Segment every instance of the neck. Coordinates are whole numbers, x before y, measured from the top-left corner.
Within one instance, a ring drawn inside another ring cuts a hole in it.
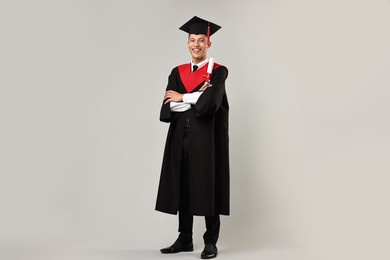
[[[207,57],[205,57],[198,59],[192,58],[192,61],[195,65],[204,61]]]

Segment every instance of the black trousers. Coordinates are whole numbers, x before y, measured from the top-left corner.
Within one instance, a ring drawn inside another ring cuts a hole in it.
[[[181,173],[180,201],[179,210],[179,241],[185,243],[192,242],[193,219],[193,215],[190,214],[189,187],[189,181],[188,158],[188,147],[189,141],[188,139],[189,121],[187,121],[184,129],[183,142],[182,160]],[[220,215],[214,216],[205,216],[206,230],[203,236],[204,242],[205,244],[209,243],[216,244],[218,240],[220,228]]]

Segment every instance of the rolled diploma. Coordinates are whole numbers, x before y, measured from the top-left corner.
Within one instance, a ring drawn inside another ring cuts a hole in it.
[[[207,72],[208,74],[212,74],[214,63],[214,58],[210,58],[208,63],[208,67]]]

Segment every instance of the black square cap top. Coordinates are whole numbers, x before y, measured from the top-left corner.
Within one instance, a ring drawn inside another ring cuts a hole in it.
[[[195,16],[187,22],[182,26],[179,29],[184,31],[190,34],[204,34],[208,36],[210,36],[216,32],[221,28],[221,26],[203,19],[196,16]],[[208,35],[208,26],[210,26],[209,33]]]

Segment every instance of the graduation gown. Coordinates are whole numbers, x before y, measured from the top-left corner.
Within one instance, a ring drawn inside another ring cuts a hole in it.
[[[189,204],[190,214],[201,216],[229,215],[229,156],[228,115],[229,107],[225,87],[225,80],[229,74],[227,68],[215,63],[211,80],[212,87],[207,88],[199,98],[196,104],[191,106],[191,109],[184,112],[171,112],[169,103],[161,105],[160,121],[170,123],[166,141],[156,204],[156,210],[172,214],[177,214],[180,200],[180,184],[183,134],[185,121],[188,116],[189,120],[188,138],[189,142],[188,168],[189,180]],[[167,90],[173,90],[183,94],[198,91],[204,83],[203,76],[207,69],[207,64],[191,74],[190,64],[185,64],[174,68],[169,76]]]

